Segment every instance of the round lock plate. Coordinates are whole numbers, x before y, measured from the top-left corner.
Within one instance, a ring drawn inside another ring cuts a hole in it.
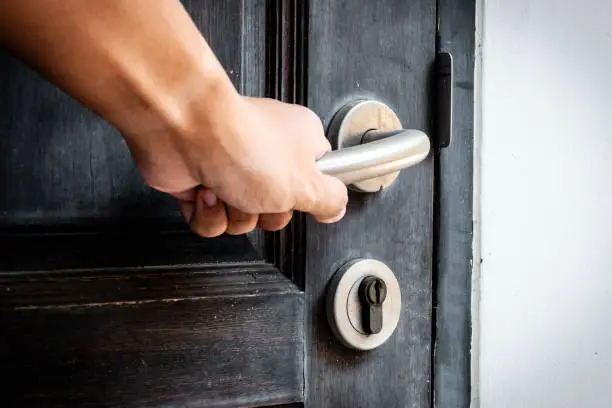
[[[327,297],[326,307],[328,321],[332,330],[336,336],[344,345],[357,350],[370,350],[378,347],[388,340],[395,330],[399,321],[401,309],[401,296],[399,283],[393,272],[382,262],[370,259],[358,259],[347,263],[336,272],[330,284]],[[361,322],[362,316],[362,305],[358,295],[360,283],[368,276],[378,277],[384,281],[387,287],[386,300],[382,303],[383,319],[382,329],[379,333],[369,335],[365,333]]]
[[[372,100],[363,100],[350,103],[342,108],[338,112],[332,119],[329,128],[329,135],[337,150],[358,145],[364,143],[364,135],[371,130],[385,131],[402,130],[402,125],[398,117],[392,109],[383,103]],[[399,171],[367,180],[362,181],[349,185],[350,190],[362,192],[377,192],[391,185],[399,175]]]

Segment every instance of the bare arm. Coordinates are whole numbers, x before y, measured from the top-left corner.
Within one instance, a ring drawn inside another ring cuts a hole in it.
[[[175,0],[164,0],[152,2],[148,0],[27,0],[6,0],[0,3],[0,37],[3,43],[42,72],[54,82],[123,130],[138,127],[133,118],[158,116],[160,120],[171,121],[178,125],[185,120],[181,107],[185,107],[187,99],[220,97],[211,93],[230,95],[233,91],[223,69],[179,2]]]
[[[178,0],[3,0],[0,4],[0,42],[62,88],[117,127],[123,134],[146,181],[153,187],[180,199],[182,211],[194,230],[204,236],[216,236],[223,232],[243,233],[253,228],[258,221],[265,229],[278,229],[287,223],[293,209],[309,212],[322,222],[334,221],[342,217],[346,204],[346,190],[339,181],[318,173],[314,161],[329,148],[319,120],[306,108],[263,99],[242,97],[237,92],[214,54]],[[223,201],[229,206],[229,217],[225,211]]]

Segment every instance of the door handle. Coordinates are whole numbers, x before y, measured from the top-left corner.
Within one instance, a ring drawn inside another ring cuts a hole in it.
[[[358,182],[386,175],[417,164],[428,156],[430,149],[429,137],[421,131],[411,129],[398,131],[382,131],[374,130],[366,132],[362,138],[363,144],[330,152],[317,161],[317,166],[321,172],[336,177],[348,185]]]
[[[430,151],[430,140],[424,132],[414,129],[403,129],[398,117],[388,106],[376,101],[367,100],[354,102],[344,107],[334,116],[329,127],[328,136],[338,149],[328,153],[317,161],[317,167],[323,173],[337,178],[354,190],[365,192],[375,192],[387,187],[395,181],[400,170],[418,164],[428,156]]]

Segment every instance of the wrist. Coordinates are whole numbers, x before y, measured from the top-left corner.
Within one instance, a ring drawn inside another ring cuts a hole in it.
[[[181,62],[182,67],[169,74],[161,71],[157,76],[150,76],[144,81],[140,78],[127,79],[133,96],[129,109],[114,110],[117,115],[108,114],[107,118],[115,116],[113,122],[128,139],[132,137],[140,138],[159,131],[185,136],[195,129],[202,130],[213,126],[216,119],[222,115],[218,112],[236,103],[240,96],[221,66],[211,53],[211,58],[201,58],[202,61]]]
[[[149,93],[149,98],[155,103],[147,103],[144,114],[126,115],[124,120],[118,127],[129,145],[141,170],[156,168],[155,173],[161,172],[168,175],[181,166],[195,180],[203,181],[203,169],[226,158],[228,152],[236,152],[240,147],[232,131],[228,131],[228,125],[236,122],[242,115],[244,101],[223,69],[213,69],[209,67],[196,71],[180,88],[178,92],[159,92]],[[148,179],[148,183],[156,188],[168,182]]]
[[[224,134],[228,124],[233,122],[239,118],[242,104],[242,98],[227,75],[224,71],[210,75],[195,88],[185,96],[183,100],[174,105],[175,113],[169,116],[179,119],[174,123],[174,128],[179,137],[190,138],[194,137],[199,139],[216,140],[225,139]]]

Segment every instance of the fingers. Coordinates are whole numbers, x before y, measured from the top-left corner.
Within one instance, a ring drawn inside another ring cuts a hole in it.
[[[197,195],[197,189],[193,188],[188,190],[180,192],[170,194],[178,200],[180,210],[188,224],[195,213],[195,199]]]
[[[200,189],[195,198],[195,211],[189,222],[190,228],[197,234],[206,238],[212,238],[223,234],[227,229],[228,225],[228,221],[224,203],[216,197],[214,193],[207,189]]]
[[[309,188],[305,188],[302,197],[298,198],[295,209],[304,212],[310,213],[318,221],[324,223],[336,222],[343,218],[348,201],[348,195],[346,186],[339,179],[326,175],[320,174],[312,178],[312,183]]]
[[[232,235],[239,235],[247,233],[256,228],[259,217],[253,214],[249,214],[235,208],[226,206],[211,190],[203,188],[196,192],[195,190],[189,195],[183,195],[179,201],[180,210],[193,232],[203,237],[210,238],[216,237],[226,233]]]
[[[233,207],[227,207],[227,214],[229,219],[227,228],[226,232],[231,235],[238,235],[245,234],[253,230],[257,225],[259,219],[258,215],[246,213]]]
[[[269,231],[277,231],[282,229],[286,227],[289,223],[293,215],[292,211],[287,212],[275,214],[262,214],[259,219],[259,226],[263,229]]]
[[[305,212],[311,213],[317,221],[324,223],[331,223],[339,221],[345,215],[348,199],[347,188],[342,182],[333,177],[322,174],[318,171],[315,171],[312,177],[312,183],[309,189],[304,189],[304,197],[298,199],[296,209]],[[315,160],[319,159],[331,150],[331,146],[328,139],[325,137],[323,125],[317,115],[312,111],[303,108],[311,118],[306,134],[313,135],[310,146],[314,149]]]
[[[237,235],[245,234],[253,230],[258,224],[263,230],[272,231],[277,231],[286,227],[292,218],[292,211],[260,215],[250,214],[230,206],[226,206],[212,191],[206,188],[202,188],[189,194],[185,193],[179,201],[181,211],[193,231],[202,237],[211,238],[224,234]],[[340,181],[333,177],[317,173],[312,177],[310,186],[303,189],[301,195],[296,202],[295,209],[304,212],[312,214],[317,221],[324,223],[333,223],[342,219],[345,214],[348,200],[346,186]]]
[[[343,207],[340,213],[339,213],[335,216],[328,218],[320,218],[316,216],[315,217],[319,222],[324,223],[335,223],[339,221],[345,216],[346,212],[346,207],[347,206]]]
[[[277,231],[287,227],[293,215],[293,211],[281,213],[256,215],[246,213],[233,207],[228,207],[211,191],[207,189],[201,189],[195,194],[194,201],[179,200],[180,210],[194,233],[206,238],[213,238],[224,234],[237,235],[246,234],[258,226],[264,230],[269,231]],[[346,187],[335,178],[323,176],[323,180],[318,190],[327,192],[324,202],[316,199],[302,201],[303,205],[298,210],[311,213],[319,222],[326,223],[338,222],[344,215],[346,210]]]

